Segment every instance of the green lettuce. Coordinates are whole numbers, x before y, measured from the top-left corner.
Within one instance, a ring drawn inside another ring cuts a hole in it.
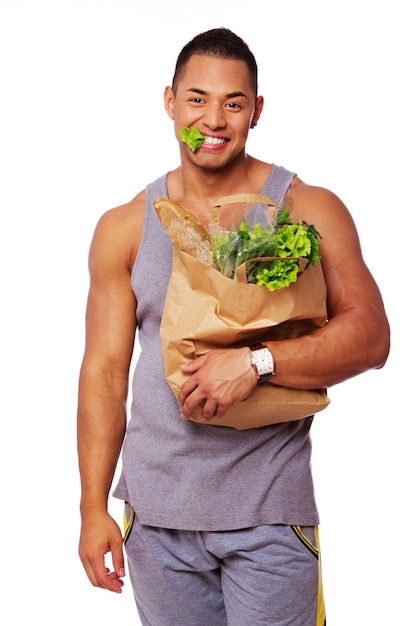
[[[298,280],[299,259],[304,258],[314,266],[320,257],[319,244],[320,235],[313,225],[302,222],[292,225],[288,212],[284,210],[280,213],[276,225],[266,229],[259,224],[250,227],[247,222],[241,222],[237,230],[233,231],[219,231],[212,234],[212,241],[213,245],[212,256],[219,270],[226,276],[230,278],[235,278],[235,269],[243,263],[247,261],[247,278],[249,283],[266,286],[271,291],[285,287]],[[280,257],[273,261],[252,260],[261,257]]]
[[[179,137],[182,142],[186,143],[186,144],[194,153],[198,149],[205,140],[205,136],[201,134],[197,127],[195,126],[191,129],[185,127],[180,130]]]

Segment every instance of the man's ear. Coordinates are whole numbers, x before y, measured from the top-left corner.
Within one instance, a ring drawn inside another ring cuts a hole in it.
[[[165,89],[164,94],[164,101],[165,109],[171,119],[174,120],[175,118],[175,107],[174,103],[175,99],[173,91],[171,87],[167,86]]]
[[[258,122],[263,109],[264,104],[264,100],[263,96],[258,96],[256,100],[254,113],[252,119],[250,128],[254,128],[257,124]]]

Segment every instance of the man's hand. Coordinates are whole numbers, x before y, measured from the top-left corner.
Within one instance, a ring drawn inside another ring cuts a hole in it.
[[[109,590],[121,594],[124,583],[122,579],[125,575],[123,551],[123,538],[119,527],[108,513],[85,516],[82,523],[79,550],[80,557],[88,577],[93,586]],[[105,566],[105,555],[111,551],[114,572]]]
[[[208,422],[213,416],[220,417],[224,416],[230,406],[247,398],[258,382],[255,370],[251,365],[250,352],[248,347],[241,348],[213,350],[202,356],[198,357],[188,364],[181,366],[183,373],[190,375],[181,387],[178,397],[179,406],[183,419],[189,419],[196,407],[200,405],[203,407],[203,416]]]

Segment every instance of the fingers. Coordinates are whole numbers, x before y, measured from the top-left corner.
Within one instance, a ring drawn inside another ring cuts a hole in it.
[[[82,559],[85,570],[90,581],[93,586],[114,592],[121,593],[124,584],[122,577],[125,575],[124,568],[119,568],[112,571],[106,566],[104,555],[98,555],[98,556]]]
[[[214,386],[206,372],[210,367],[209,362],[213,355],[209,352],[194,359],[188,363],[181,365],[180,368],[184,373],[190,375],[188,379],[182,385],[178,395],[178,403],[182,419],[186,420],[190,418],[192,414],[198,406],[203,406],[203,417],[208,420],[215,414],[218,406],[218,401],[214,396]]]
[[[122,548],[122,544],[116,543],[118,544],[111,548],[112,557],[112,561],[114,569],[114,572],[119,579],[125,577],[124,557]]]
[[[197,407],[201,406],[203,418],[210,419],[216,412],[218,408],[218,402],[211,391],[208,387],[207,380],[200,384],[196,378],[190,378],[181,387],[178,397],[178,402],[182,419],[185,420],[189,419]]]
[[[124,584],[122,579],[125,575],[123,549],[123,539],[119,528],[112,518],[108,514],[93,518],[83,524],[80,539],[79,554],[87,575],[92,585],[98,587],[117,593],[121,593]],[[112,572],[105,562],[110,561],[114,569]]]
[[[197,408],[202,406],[201,415],[204,420],[208,421],[214,417],[222,417],[226,412],[229,405],[220,402],[215,393],[210,393],[204,385],[193,384],[193,387],[185,385],[181,390],[178,398],[181,415],[182,420],[188,420]]]
[[[198,387],[197,384],[191,384],[190,385],[191,381],[187,381],[187,383],[182,386],[178,395],[178,404],[182,419],[186,420],[190,417],[195,407],[198,406],[199,401],[197,400],[194,402],[191,395],[194,391]]]
[[[184,420],[189,419],[198,407],[202,407],[202,418],[208,421],[214,417],[223,417],[229,408],[234,404],[244,399],[250,394],[257,382],[253,368],[248,357],[249,348],[224,349],[212,350],[181,367],[183,372],[190,375],[182,385],[178,395],[178,402],[181,415]]]
[[[103,588],[105,588],[116,593],[121,593],[124,585],[124,581],[113,571],[114,572],[109,572],[107,575],[107,585]]]
[[[219,404],[216,402],[209,400],[207,400],[204,405],[203,408],[202,412],[202,416],[205,421],[209,421],[211,419],[216,416],[220,416],[220,414],[218,414]]]

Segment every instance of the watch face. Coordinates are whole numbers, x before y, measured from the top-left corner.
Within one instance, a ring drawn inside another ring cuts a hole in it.
[[[261,348],[253,351],[253,362],[257,369],[260,376],[273,373],[274,369],[274,365],[272,355],[268,348]]]

